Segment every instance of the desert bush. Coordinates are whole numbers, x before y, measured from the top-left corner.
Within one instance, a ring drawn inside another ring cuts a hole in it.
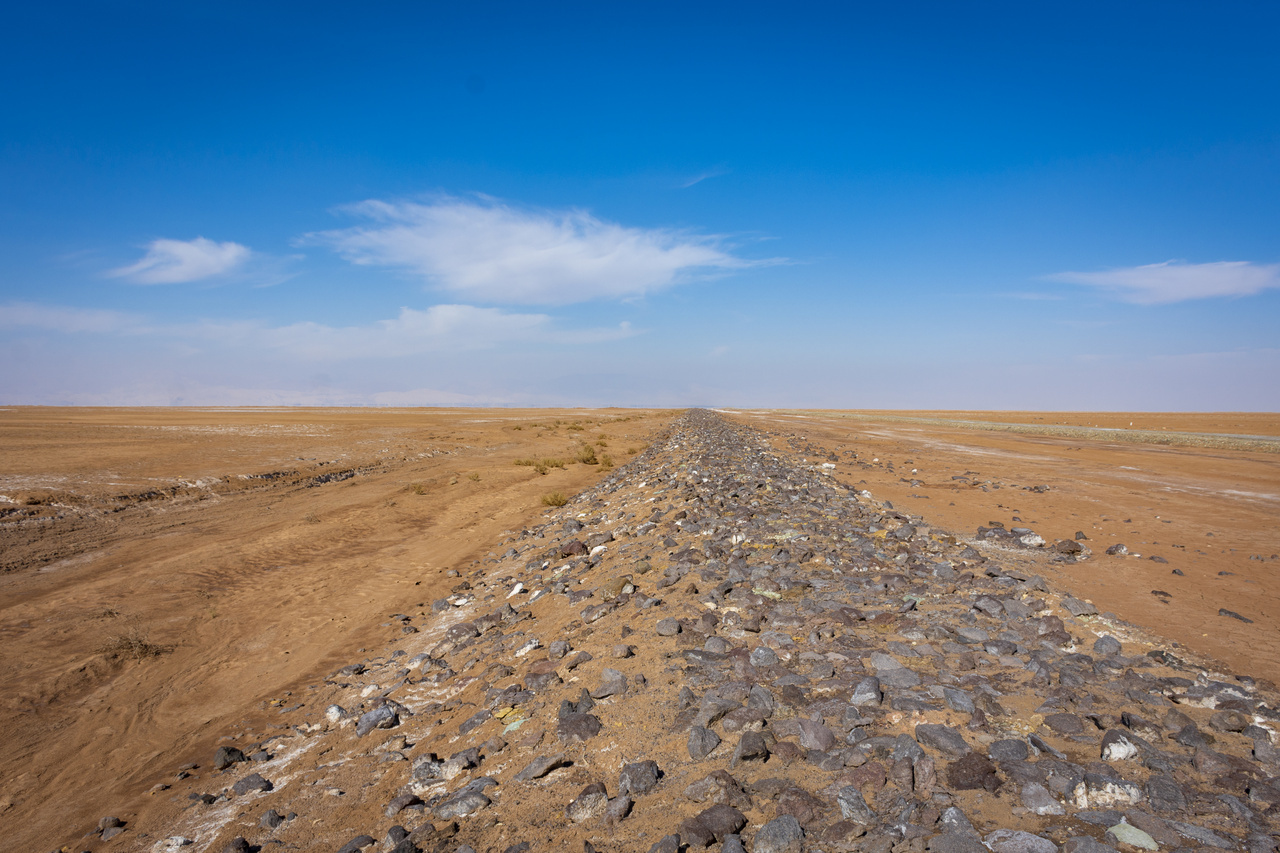
[[[598,460],[596,456],[595,449],[589,445],[583,445],[578,451],[575,457],[576,461],[583,464],[597,464]]]
[[[474,482],[479,482],[481,478],[478,472],[474,472],[468,475],[468,479]]]
[[[319,524],[320,520],[318,516],[313,512],[307,514],[303,519],[306,523],[311,524]]]
[[[132,660],[141,660],[172,652],[172,647],[150,642],[148,633],[137,625],[131,627],[124,633],[110,636],[99,650],[100,653]]]
[[[543,475],[547,474],[549,469],[546,465],[541,463],[534,464],[534,469],[539,475]]]
[[[606,469],[610,469],[614,467],[614,463],[610,455],[604,455],[600,457],[600,464],[602,468]]]
[[[428,493],[428,490],[426,484],[419,482],[409,484],[405,490],[417,495],[424,495]]]
[[[567,429],[571,431],[581,431],[585,428],[583,426],[577,423],[568,425]]]
[[[603,448],[608,446],[608,442],[602,438],[596,441],[595,444],[597,446]]]
[[[565,468],[567,463],[563,460],[558,458],[544,458],[541,463],[549,468]]]
[[[567,497],[562,493],[557,491],[548,493],[542,496],[541,501],[542,504],[549,507],[557,507],[564,506],[568,501]]]
[[[529,458],[521,458],[514,461],[515,466],[522,466],[533,467],[538,464],[537,460]]]

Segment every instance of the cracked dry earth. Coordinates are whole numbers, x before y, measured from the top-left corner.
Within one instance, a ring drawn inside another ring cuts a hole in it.
[[[206,766],[185,768],[154,797],[170,800],[169,825],[133,829],[133,849],[411,851],[864,851],[868,853],[1102,853],[1113,850],[1275,850],[1280,826],[1280,753],[1274,745],[1280,706],[1271,686],[1205,669],[1153,638],[1045,585],[1025,552],[957,540],[770,447],[766,435],[707,411],[692,411],[631,463],[502,545],[505,554],[467,569],[424,624],[408,624],[394,651],[353,661],[281,709],[279,727],[229,739]]]

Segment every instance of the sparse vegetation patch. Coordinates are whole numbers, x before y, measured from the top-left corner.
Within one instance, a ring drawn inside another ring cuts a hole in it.
[[[132,660],[142,660],[171,652],[173,648],[169,646],[150,642],[149,635],[145,630],[138,626],[132,626],[126,632],[109,637],[99,651],[109,656]]]

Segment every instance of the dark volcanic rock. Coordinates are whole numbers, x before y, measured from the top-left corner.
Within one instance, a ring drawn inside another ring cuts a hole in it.
[[[713,731],[700,726],[694,726],[690,731],[688,742],[688,750],[690,757],[696,760],[701,760],[711,753],[722,741]]]
[[[233,785],[232,790],[236,795],[242,795],[254,792],[267,792],[273,789],[273,784],[256,772],[239,780]]]
[[[223,770],[236,763],[249,761],[247,757],[240,749],[233,747],[221,747],[216,751],[213,763],[216,770]]]
[[[680,838],[691,847],[705,847],[714,842],[721,841],[728,835],[735,834],[747,824],[746,817],[738,810],[728,805],[716,804],[680,824]]]
[[[768,822],[755,834],[751,853],[802,853],[803,849],[804,832],[796,818],[789,815],[783,815]]]
[[[769,749],[762,735],[757,732],[748,731],[742,735],[731,761],[731,766],[737,766],[740,762],[751,761],[765,761],[769,755]]]
[[[989,759],[977,752],[971,752],[949,765],[946,772],[946,780],[950,786],[959,790],[985,790],[993,793],[1000,788],[1001,782],[997,774],[997,768]]]
[[[591,714],[583,713],[570,713],[559,718],[557,726],[557,732],[559,739],[567,743],[582,743],[599,734],[602,728],[599,718]]]
[[[618,790],[620,795],[625,794],[640,796],[648,793],[657,786],[660,775],[659,767],[655,761],[648,760],[624,765],[620,774]]]
[[[934,749],[942,753],[944,757],[953,758],[959,758],[972,751],[959,731],[944,725],[926,724],[916,725],[915,735],[920,744]]]

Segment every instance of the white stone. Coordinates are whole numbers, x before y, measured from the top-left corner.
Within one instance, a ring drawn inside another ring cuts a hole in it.
[[[1073,791],[1074,804],[1079,808],[1102,809],[1137,804],[1142,798],[1141,789],[1132,783],[1122,780],[1114,780],[1110,779],[1096,780],[1081,781]]]
[[[181,849],[183,847],[192,845],[194,842],[190,839],[180,836],[175,836],[162,839],[154,844],[151,849],[155,853],[167,853]]]
[[[1102,754],[1103,759],[1107,761],[1120,761],[1129,759],[1135,756],[1138,752],[1138,748],[1132,742],[1122,737],[1107,744],[1104,748]]]

